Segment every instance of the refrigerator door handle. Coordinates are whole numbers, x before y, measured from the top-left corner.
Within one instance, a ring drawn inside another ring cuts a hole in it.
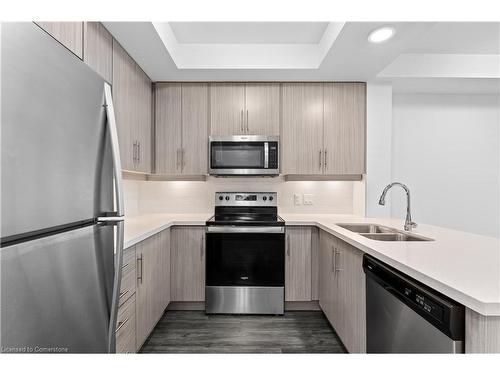
[[[124,214],[123,192],[122,171],[119,147],[115,115],[113,102],[111,92],[111,88],[109,84],[105,82],[104,84],[105,96],[105,103],[107,119],[107,123],[109,127],[114,174],[114,182],[116,205],[116,216],[123,216]]]

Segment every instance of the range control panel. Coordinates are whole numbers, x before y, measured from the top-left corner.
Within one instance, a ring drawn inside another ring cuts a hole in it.
[[[260,206],[273,207],[277,206],[277,192],[217,192],[215,195],[215,206]]]

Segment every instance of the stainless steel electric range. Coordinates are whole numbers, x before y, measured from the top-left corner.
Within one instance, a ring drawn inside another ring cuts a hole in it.
[[[285,222],[277,214],[277,193],[250,193],[220,192],[215,194],[215,215],[206,222],[206,314],[284,314],[285,248]]]

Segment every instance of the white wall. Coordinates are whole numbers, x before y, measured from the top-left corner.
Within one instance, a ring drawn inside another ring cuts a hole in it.
[[[500,192],[499,175],[499,95],[419,94],[395,94],[393,98],[392,131],[392,179],[407,184],[412,192],[412,210],[414,221],[492,236],[499,237],[499,196]],[[404,194],[395,187],[391,199],[391,216],[404,218],[406,204]],[[373,198],[367,194],[367,206],[373,205]]]
[[[125,207],[127,215],[132,215],[150,213],[211,213],[214,209],[214,197],[216,191],[276,191],[278,195],[278,202],[279,212],[286,213],[317,213],[362,214],[364,210],[364,181],[296,181],[284,182],[282,178],[219,178],[209,177],[206,182],[198,181],[126,181],[124,188],[125,192]],[[305,194],[313,194],[313,205],[294,206],[294,193]]]
[[[391,182],[392,178],[391,164],[392,142],[392,85],[389,83],[367,83],[367,151],[366,200],[366,216],[371,217],[390,217],[391,212],[390,209],[392,200],[389,198],[385,206],[378,205],[378,200],[384,187]]]

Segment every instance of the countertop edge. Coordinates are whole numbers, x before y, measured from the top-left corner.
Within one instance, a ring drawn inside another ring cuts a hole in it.
[[[311,220],[292,220],[286,220],[286,226],[314,226],[327,232],[355,247],[364,253],[371,255],[413,278],[453,299],[462,304],[466,307],[484,316],[500,316],[500,302],[483,302],[472,297],[429,276],[395,260],[363,244],[356,241],[356,239],[350,236],[346,236],[341,227],[335,228],[337,225],[325,225],[319,221]],[[151,228],[128,240],[124,244],[124,249],[129,248],[158,233],[173,226],[205,226],[205,220],[185,220],[176,219],[172,220],[168,220]]]

